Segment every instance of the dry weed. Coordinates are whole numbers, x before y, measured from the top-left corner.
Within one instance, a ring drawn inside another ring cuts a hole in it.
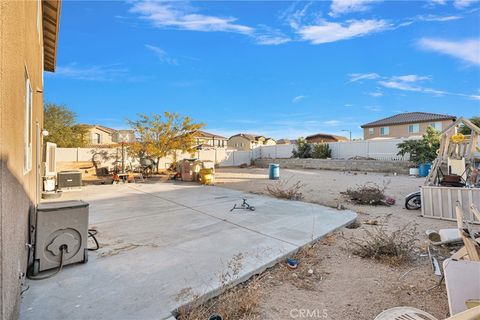
[[[271,185],[267,185],[266,188],[269,194],[277,198],[283,199],[294,200],[299,200],[303,199],[303,194],[299,191],[305,186],[300,180],[290,186],[290,180],[285,181],[277,181]]]
[[[384,226],[376,226],[369,230],[365,230],[365,236],[361,239],[357,239],[353,237],[346,239],[348,244],[353,245],[353,253],[364,258],[371,258],[380,260],[392,264],[399,264],[409,261],[412,257],[412,252],[415,247],[416,235],[416,228],[408,224],[392,232],[387,232]]]
[[[276,281],[284,282],[288,282],[298,288],[308,290],[314,290],[319,281],[322,279],[325,274],[321,272],[320,266],[321,260],[319,252],[319,241],[311,245],[308,245],[302,248],[290,258],[297,260],[298,264],[297,268],[292,270],[288,268],[286,262],[281,262],[268,272],[270,277],[274,277]]]
[[[215,314],[219,315],[225,320],[252,320],[257,318],[256,310],[261,296],[261,285],[258,275],[243,284],[238,285],[228,289],[229,283],[237,279],[243,266],[244,255],[238,252],[227,264],[227,268],[218,275],[223,293],[216,297],[204,302],[199,301],[201,295],[195,294],[187,289],[181,292],[182,296],[178,298],[193,300],[190,304],[180,307],[177,311],[177,319],[182,320],[205,320]],[[186,292],[190,296],[185,296]]]
[[[386,197],[384,193],[387,184],[384,182],[383,186],[381,187],[374,183],[369,182],[362,186],[358,186],[355,188],[350,188],[345,192],[340,193],[345,195],[352,201],[358,204],[365,205],[386,205]]]

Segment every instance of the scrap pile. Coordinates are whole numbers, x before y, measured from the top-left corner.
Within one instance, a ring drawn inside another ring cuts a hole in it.
[[[438,246],[450,246],[460,244],[461,248],[456,251],[451,257],[443,261],[443,278],[445,281],[448,298],[449,307],[451,315],[455,315],[472,308],[480,306],[480,233],[474,231],[471,225],[465,217],[465,213],[458,202],[456,206],[457,229],[443,229],[436,233],[430,233],[429,237],[433,245]],[[470,213],[480,220],[480,213],[476,206],[472,204],[470,207]],[[441,275],[438,263],[435,258],[431,257],[436,275]],[[476,315],[480,318],[480,314]]]
[[[456,221],[455,204],[459,202],[462,210],[465,212],[469,211],[469,207],[473,204],[480,208],[480,178],[479,174],[480,156],[480,128],[465,118],[460,118],[440,133],[440,146],[437,157],[434,161],[430,172],[421,191],[421,202],[422,216],[441,219]],[[474,223],[480,223],[480,219],[471,214],[468,219]],[[462,132],[469,131],[469,135],[460,133],[460,128],[462,128]]]
[[[176,172],[177,172],[174,178],[179,180],[186,181],[198,181],[205,185],[213,185],[214,183],[215,169],[214,162],[210,161],[205,161],[194,159],[185,159],[178,162],[175,168]]]

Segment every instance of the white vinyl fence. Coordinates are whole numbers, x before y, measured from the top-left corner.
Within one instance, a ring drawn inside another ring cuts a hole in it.
[[[197,158],[201,160],[213,162],[221,167],[234,166],[239,166],[243,164],[249,164],[256,159],[265,159],[269,158],[274,159],[291,158],[295,145],[275,145],[271,146],[262,146],[249,151],[235,151],[222,148],[201,150],[197,151],[193,154],[181,153],[177,153],[177,161],[182,159]],[[354,157],[360,157],[373,158],[379,160],[392,160],[396,161],[409,160],[408,155],[403,159],[397,155],[398,151],[397,144],[406,139],[389,139],[387,140],[374,140],[328,143],[332,151],[332,159],[348,159]],[[56,148],[56,155],[55,157],[57,162],[69,162],[94,161],[99,162],[101,166],[113,167],[117,161],[121,161],[121,147],[115,148]],[[168,168],[174,161],[173,155],[160,159],[159,168]],[[138,165],[138,160],[127,157],[126,160],[127,164],[134,167]]]
[[[367,140],[357,141],[339,142],[329,143],[329,145],[332,150],[332,159],[347,159],[358,156],[362,157],[373,158],[377,160],[409,160],[409,156],[407,155],[403,158],[397,155],[398,151],[397,145],[407,139],[387,139],[383,140]]]

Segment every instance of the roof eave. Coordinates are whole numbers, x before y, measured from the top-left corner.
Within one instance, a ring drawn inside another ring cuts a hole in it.
[[[61,0],[43,0],[42,3],[43,40],[44,48],[44,70],[47,71],[54,72],[56,65],[56,59],[58,42],[59,24],[61,4]]]

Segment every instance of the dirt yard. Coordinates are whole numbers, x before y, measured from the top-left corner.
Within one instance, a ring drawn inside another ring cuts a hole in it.
[[[261,297],[257,306],[255,319],[295,319],[316,318],[342,320],[356,320],[371,319],[387,308],[398,306],[412,306],[426,311],[441,319],[448,317],[448,306],[444,283],[437,287],[440,278],[434,275],[426,250],[427,240],[425,230],[456,227],[453,222],[435,220],[419,217],[420,211],[410,211],[403,208],[404,195],[417,190],[424,179],[410,177],[371,173],[310,170],[291,170],[281,169],[281,179],[292,184],[300,180],[304,185],[301,191],[306,201],[334,207],[343,206],[358,213],[359,227],[354,229],[343,228],[315,245],[299,254],[299,269],[289,270],[282,263],[261,274]],[[364,223],[369,220],[377,220],[389,233],[407,224],[416,227],[416,241],[412,260],[405,263],[391,263],[360,257],[353,254],[350,238],[363,239],[366,230],[378,228]],[[267,169],[253,168],[230,168],[216,170],[216,186],[269,195],[265,186],[275,183],[267,179]],[[396,204],[392,206],[375,206],[355,205],[344,199],[340,193],[353,186],[362,185],[370,181],[381,186],[386,185],[386,194],[396,199]],[[433,251],[440,262],[449,255],[449,251]]]

